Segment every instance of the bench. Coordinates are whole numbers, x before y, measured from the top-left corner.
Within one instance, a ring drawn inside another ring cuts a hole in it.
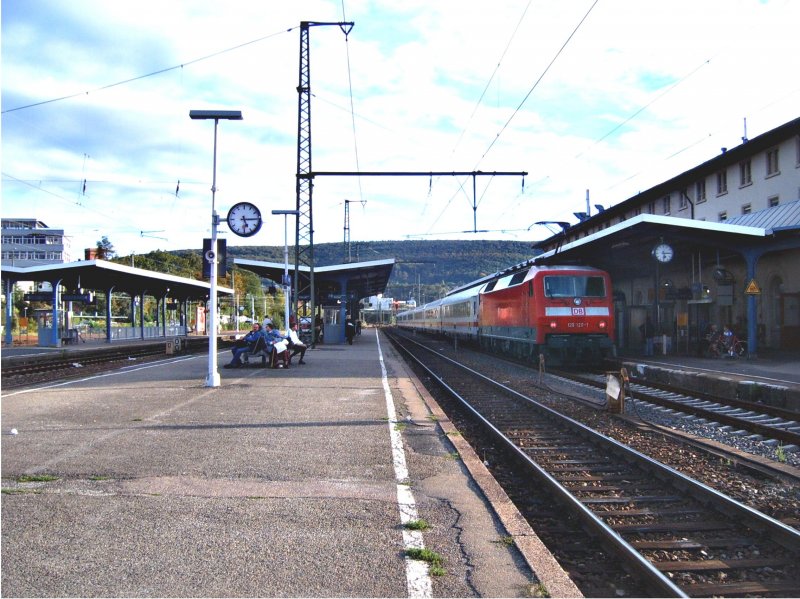
[[[81,341],[85,342],[80,334],[79,330],[75,328],[65,330],[61,340],[63,345],[75,344]]]
[[[252,349],[241,354],[241,358],[245,366],[249,366],[251,357],[256,358],[261,356],[262,362],[262,367],[266,367],[268,358],[270,357],[271,352],[271,348],[267,346],[266,341],[263,336],[260,335]]]
[[[252,351],[242,353],[241,358],[245,366],[250,366],[250,357],[262,357],[261,367],[266,367],[268,366],[274,368],[282,367],[289,368],[289,358],[290,354],[288,348],[282,352],[278,353],[274,351],[272,347],[267,345],[263,339],[259,339]],[[266,363],[269,359],[269,364]]]

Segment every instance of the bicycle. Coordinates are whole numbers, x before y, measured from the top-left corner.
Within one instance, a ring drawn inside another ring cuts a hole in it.
[[[744,356],[747,352],[747,342],[734,337],[729,349],[728,352],[729,357],[740,357]]]

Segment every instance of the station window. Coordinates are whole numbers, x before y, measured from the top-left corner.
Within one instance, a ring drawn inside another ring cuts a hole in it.
[[[774,148],[766,151],[766,176],[768,177],[776,175],[780,173],[779,166],[779,153],[778,148]]]
[[[665,215],[669,215],[671,212],[671,195],[667,195],[662,199],[662,203],[663,213]]]
[[[706,183],[705,178],[696,182],[696,202],[701,203],[706,201]]]
[[[742,206],[741,211],[743,215],[750,214],[752,211],[751,205],[752,204],[748,203]]]
[[[740,175],[740,188],[752,184],[751,169],[751,160],[747,160],[739,163]]]
[[[779,196],[773,196],[768,198],[768,207],[775,207],[779,205]]]
[[[799,168],[800,166],[800,135],[795,136],[796,159],[796,164]]]
[[[727,220],[727,211],[723,211],[718,213],[718,220],[719,222],[723,222]]]
[[[656,202],[652,201],[648,203],[648,213],[651,214],[655,214],[655,203]]]
[[[727,172],[724,170],[717,172],[716,179],[717,177],[717,195],[723,195],[727,193]]]
[[[685,210],[688,206],[688,189],[685,188],[680,191],[679,197],[679,210]]]

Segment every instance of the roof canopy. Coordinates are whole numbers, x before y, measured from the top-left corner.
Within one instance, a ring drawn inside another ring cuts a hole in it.
[[[58,282],[69,290],[88,289],[102,291],[110,289],[135,295],[143,294],[155,297],[168,297],[180,300],[204,300],[209,296],[210,284],[206,282],[122,265],[102,260],[91,260],[26,267],[3,266],[2,279],[11,281]],[[233,295],[233,289],[218,286],[218,294]]]
[[[731,254],[740,254],[748,249],[775,250],[800,247],[800,241],[796,227],[786,226],[786,221],[776,221],[784,226],[777,227],[749,226],[742,224],[716,223],[664,216],[643,214],[537,256],[532,261],[537,264],[585,264],[612,271],[617,275],[638,276],[651,272],[654,264],[651,255],[654,245],[662,241],[670,244],[678,254],[706,249],[716,257],[724,258]],[[753,215],[749,222],[757,223],[758,219]],[[791,212],[792,206],[787,204],[786,209]]]
[[[341,290],[341,285],[345,284],[347,291],[359,299],[384,293],[396,259],[380,260],[318,267],[314,267],[315,288],[318,294],[333,293]],[[284,273],[284,264],[241,259],[235,259],[233,264],[273,281],[281,281]],[[299,269],[301,287],[308,286],[309,267],[300,265]],[[295,273],[294,265],[289,265],[290,274]]]

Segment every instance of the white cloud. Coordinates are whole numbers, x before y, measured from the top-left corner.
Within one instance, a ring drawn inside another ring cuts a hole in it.
[[[800,20],[800,4],[792,1],[724,0],[656,2],[600,0],[540,82],[536,82],[594,2],[527,0],[404,2],[318,0],[301,4],[251,1],[187,3],[17,0],[2,3],[3,217],[31,216],[66,229],[79,250],[107,235],[121,253],[196,247],[209,234],[213,124],[188,119],[190,108],[242,109],[244,121],[219,123],[217,207],[222,216],[238,200],[254,201],[268,216],[271,209],[295,207],[299,21],[334,21],[342,19],[342,5],[355,26],[347,38],[336,26],[311,28],[312,146],[314,170],[526,170],[525,189],[518,177],[478,178],[477,229],[492,229],[483,238],[540,239],[548,234],[542,227],[527,228],[537,220],[575,220],[571,212],[584,210],[586,188],[595,203],[615,204],[738,143],[746,116],[750,138],[798,116],[800,45],[793,29]],[[345,198],[350,200],[352,241],[421,235],[462,238],[473,226],[471,178],[368,178],[318,177],[314,189],[315,242],[342,240]],[[231,244],[280,245],[283,223],[268,222],[265,232],[246,242],[225,232]],[[78,96],[16,111],[10,109],[74,94]],[[142,236],[142,231],[160,231],[169,241]],[[164,69],[163,73],[99,89]]]

